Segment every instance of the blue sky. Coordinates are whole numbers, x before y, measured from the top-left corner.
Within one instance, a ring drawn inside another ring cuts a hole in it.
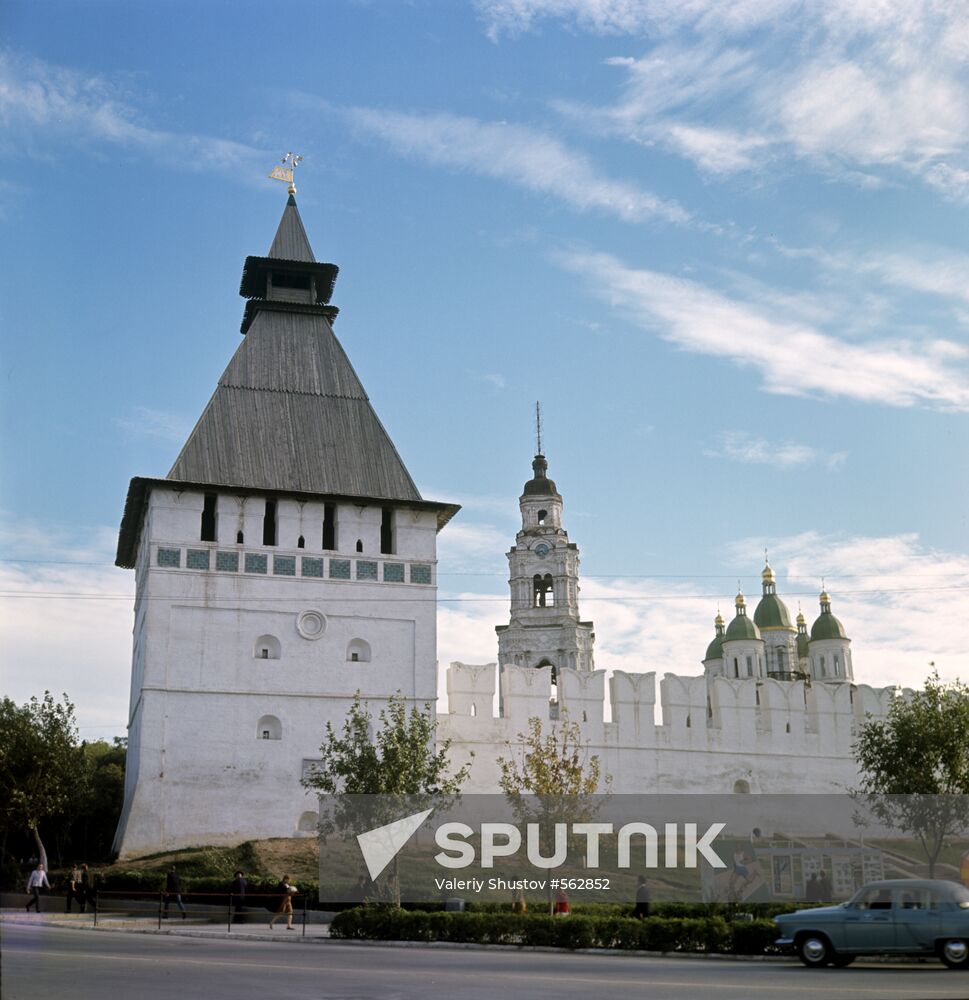
[[[339,263],[337,332],[423,494],[465,504],[441,539],[440,659],[492,660],[495,624],[506,618],[505,560],[533,450],[532,407],[542,399],[550,470],[566,499],[566,525],[583,552],[583,613],[597,622],[597,666],[697,673],[718,605],[729,614],[737,583],[756,595],[765,545],[790,606],[813,618],[822,575],[852,639],[857,679],[872,684],[921,682],[934,660],[944,676],[967,675],[961,631],[969,610],[966,430],[969,402],[969,15],[961,3],[887,2],[514,0],[298,3],[6,3],[0,57],[0,212],[4,434],[0,561],[6,691],[20,700],[47,687],[72,695],[86,736],[124,731],[133,579],[110,564],[128,478],[166,473],[238,341],[242,260],[268,248],[286,192],[264,176],[287,148],[302,152],[298,202],[317,257]]]

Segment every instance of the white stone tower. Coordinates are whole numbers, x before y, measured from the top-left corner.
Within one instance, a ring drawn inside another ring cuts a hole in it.
[[[123,858],[199,844],[234,844],[246,839],[315,833],[317,800],[300,786],[300,778],[316,759],[327,721],[339,730],[356,691],[378,708],[395,691],[419,704],[436,700],[436,535],[458,507],[422,500],[331,327],[338,310],[329,303],[338,268],[315,260],[292,194],[267,257],[247,257],[240,292],[247,300],[240,344],[167,478],[132,479],[119,536],[117,564],[137,572],[125,802],[114,846]]]
[[[544,455],[539,452],[532,463],[534,475],[525,485],[519,501],[523,525],[516,537],[516,544],[508,553],[510,571],[511,611],[509,624],[496,627],[499,649],[499,664],[529,667],[551,667],[553,680],[558,669],[568,668],[586,672],[594,671],[593,652],[594,636],[593,623],[580,620],[578,603],[579,585],[579,554],[577,545],[571,543],[562,525],[563,502],[554,482],[547,477],[548,464]]]

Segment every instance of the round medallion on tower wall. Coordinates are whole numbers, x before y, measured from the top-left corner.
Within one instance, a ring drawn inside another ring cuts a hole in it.
[[[322,637],[326,629],[327,623],[326,617],[320,611],[313,609],[303,610],[297,617],[296,629],[303,638],[310,640],[316,640]]]
[[[551,548],[546,542],[540,542],[534,547],[533,552],[540,558],[545,558],[551,550]]]

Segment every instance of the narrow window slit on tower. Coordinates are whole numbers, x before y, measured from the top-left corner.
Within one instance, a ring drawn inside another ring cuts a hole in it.
[[[236,544],[244,544],[244,533],[239,529],[236,536]]]
[[[200,541],[217,541],[216,515],[217,501],[217,494],[205,494],[204,499],[204,503],[201,519]]]
[[[357,539],[356,544],[356,552],[361,553],[364,551],[362,539]]]
[[[277,543],[277,506],[275,501],[271,500],[267,500],[265,506],[265,513],[263,527],[263,545],[270,546],[275,546]]]
[[[305,539],[303,535],[300,535],[297,542],[297,547],[301,549],[305,547]]]
[[[331,503],[325,503],[322,536],[322,548],[325,550],[332,550],[337,548],[336,541],[336,505]]]
[[[384,507],[381,513],[380,552],[383,554],[393,554],[395,550],[394,541],[394,512],[392,508]]]

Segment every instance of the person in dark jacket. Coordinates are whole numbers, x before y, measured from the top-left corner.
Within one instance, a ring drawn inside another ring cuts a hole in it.
[[[644,919],[650,916],[650,891],[646,883],[645,876],[641,875],[638,878],[635,900],[634,917],[640,919]]]
[[[164,910],[163,915],[166,920],[169,914],[169,906],[173,897],[182,914],[182,918],[185,919],[187,915],[186,910],[181,898],[182,889],[180,878],[174,865],[173,865],[167,875],[164,900]]]
[[[233,922],[239,923],[243,922],[243,914],[245,910],[245,897],[247,889],[247,882],[242,871],[237,870],[234,874],[234,878],[230,888],[231,900],[231,904],[234,914]]]
[[[80,880],[78,884],[78,897],[80,906],[80,910],[83,914],[86,910],[87,901],[94,899],[94,878],[86,863],[80,866]]]

